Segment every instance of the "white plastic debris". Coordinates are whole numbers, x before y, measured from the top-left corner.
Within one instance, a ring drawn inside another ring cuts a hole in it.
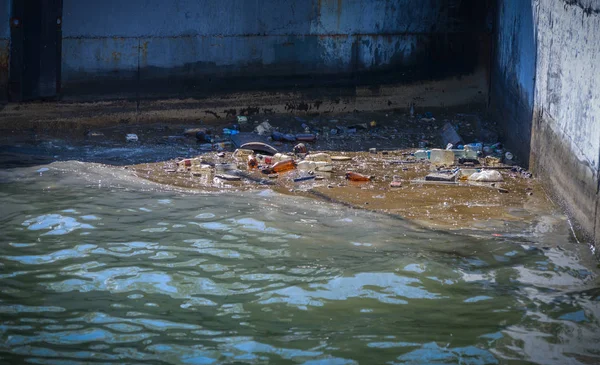
[[[270,133],[272,129],[272,126],[266,121],[260,124],[255,128],[255,132],[260,135],[265,135]]]
[[[135,134],[127,134],[126,137],[126,141],[129,142],[137,142],[138,140],[138,136]]]
[[[499,182],[503,181],[503,178],[499,171],[493,170],[485,170],[477,173],[473,173],[468,179],[469,181],[484,182]]]

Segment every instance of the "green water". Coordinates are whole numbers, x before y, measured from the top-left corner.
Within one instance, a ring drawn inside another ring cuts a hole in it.
[[[592,254],[569,237],[567,223],[530,222],[494,238],[489,232],[454,234],[423,229],[396,218],[263,191],[240,194],[211,195],[169,190],[130,177],[126,171],[76,163],[56,163],[46,166],[0,170],[0,363],[13,364],[289,364],[498,364],[509,363],[570,364],[600,364],[600,284],[595,263],[588,258]]]

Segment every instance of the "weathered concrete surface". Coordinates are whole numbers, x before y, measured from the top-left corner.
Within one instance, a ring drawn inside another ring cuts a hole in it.
[[[175,96],[196,94],[223,89],[239,90],[265,88],[282,88],[299,85],[375,84],[381,82],[419,80],[474,73],[487,59],[490,32],[486,27],[487,1],[433,0],[429,1],[397,0],[392,1],[380,0],[296,0],[283,2],[270,0],[248,1],[181,0],[165,2],[156,0],[108,1],[88,1],[64,0],[63,5],[63,25],[62,88],[66,96],[85,93],[125,96],[138,95]]]
[[[11,0],[0,0],[0,102],[7,100],[8,94],[8,84],[10,37],[10,14]]]
[[[553,194],[576,220],[589,239],[600,242],[599,191],[600,125],[600,40],[598,36],[600,29],[600,3],[596,1],[571,0],[567,1],[540,0],[535,8],[537,32],[537,60],[536,83],[534,100],[535,112],[533,121],[531,161],[534,170],[542,179]]]
[[[210,98],[197,99],[133,100],[121,100],[90,102],[8,104],[0,113],[0,134],[20,133],[24,130],[39,131],[56,129],[75,130],[83,131],[91,127],[125,124],[169,123],[192,122],[202,120],[206,122],[233,121],[236,115],[269,115],[275,113],[288,113],[292,115],[319,114],[389,110],[399,110],[407,113],[410,102],[416,103],[416,113],[422,113],[451,105],[461,105],[467,110],[485,110],[487,76],[484,70],[469,76],[440,81],[421,82],[408,85],[386,85],[378,87],[323,88],[281,92],[245,92],[217,94]]]
[[[494,46],[494,55],[491,86],[491,108],[502,128],[503,136],[507,146],[514,153],[523,161],[529,162],[531,135],[531,125],[533,110],[535,78],[536,44],[533,16],[533,3],[529,1],[499,1],[495,22],[496,39]]]

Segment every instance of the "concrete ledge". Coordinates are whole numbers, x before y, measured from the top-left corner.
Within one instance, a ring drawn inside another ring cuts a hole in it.
[[[418,111],[423,113],[425,108],[444,108],[456,106],[485,107],[487,84],[486,72],[482,70],[466,77],[409,84],[335,88],[310,88],[264,92],[245,92],[213,94],[211,97],[201,98],[143,100],[127,99],[92,102],[61,102],[8,104],[0,112],[0,131],[20,131],[32,129],[37,130],[49,128],[70,129],[80,129],[92,126],[106,126],[119,124],[167,123],[186,122],[202,120],[206,122],[232,121],[236,115],[248,115],[282,113],[297,115],[309,113],[344,113],[356,111],[373,111],[399,109],[408,109],[409,103],[415,103]]]

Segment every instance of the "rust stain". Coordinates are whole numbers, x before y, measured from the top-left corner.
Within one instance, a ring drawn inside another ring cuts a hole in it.
[[[140,52],[141,63],[145,65],[147,61],[148,49],[148,41],[145,41],[140,43],[140,47],[139,54]]]
[[[112,51],[112,58],[113,62],[118,63],[121,59],[121,52]]]

